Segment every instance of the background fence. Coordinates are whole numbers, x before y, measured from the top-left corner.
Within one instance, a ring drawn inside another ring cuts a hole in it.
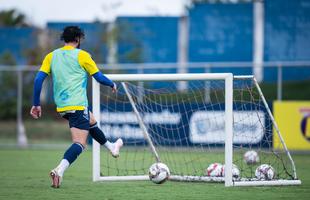
[[[41,95],[41,99],[43,111],[43,116],[41,120],[35,121],[30,117],[29,113],[32,103],[32,99],[33,81],[38,68],[37,66],[0,66],[0,88],[1,94],[0,113],[0,145],[16,145],[17,142],[22,146],[28,138],[30,144],[35,145],[48,144],[59,144],[70,140],[70,136],[66,122],[61,119],[57,114],[55,110],[55,106],[53,101],[52,82],[49,77],[45,81]],[[310,62],[278,62],[266,62],[263,64],[264,68],[264,75],[268,77],[264,81],[260,83],[267,101],[271,104],[275,100],[310,100]],[[116,73],[177,73],[180,64],[176,63],[141,63],[137,64],[99,64],[100,68],[105,74]],[[185,72],[194,73],[231,72],[237,75],[245,75],[252,74],[254,64],[249,62],[225,62],[215,63],[186,63]],[[88,92],[91,98],[91,81],[89,81]],[[155,88],[161,86],[155,84],[147,86]],[[27,138],[24,137],[26,132]]]

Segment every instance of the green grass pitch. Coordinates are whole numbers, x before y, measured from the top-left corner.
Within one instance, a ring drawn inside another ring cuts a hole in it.
[[[149,181],[111,182],[106,183],[98,182],[92,182],[91,177],[91,150],[85,151],[66,173],[62,187],[58,189],[54,189],[50,187],[50,181],[48,175],[49,170],[57,164],[63,153],[63,150],[17,150],[1,149],[0,154],[0,199],[7,200],[20,199],[69,199],[112,199],[161,199],[227,199],[232,200],[249,199],[253,200],[258,199],[290,199],[301,200],[310,198],[310,154],[293,154],[293,158],[296,162],[298,176],[303,181],[301,186],[261,187],[237,187],[225,188],[224,184],[210,183],[197,183],[167,182],[161,185],[156,185]]]

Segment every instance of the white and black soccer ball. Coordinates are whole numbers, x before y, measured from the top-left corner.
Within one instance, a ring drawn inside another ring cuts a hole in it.
[[[209,165],[205,172],[205,176],[216,177],[220,177],[222,176],[222,172],[223,168],[222,164],[218,163],[213,163]]]
[[[153,163],[149,169],[149,177],[151,181],[157,184],[161,184],[168,180],[170,175],[170,171],[167,165],[163,163]]]
[[[234,164],[232,166],[232,177],[238,179],[240,176],[240,171],[238,167]],[[222,175],[224,178],[225,174],[225,165],[223,165],[222,170]]]
[[[271,165],[265,164],[261,164],[263,165],[258,166],[255,172],[255,175],[257,179],[262,180],[271,180],[275,178],[275,171]]]
[[[244,157],[244,162],[247,164],[252,165],[250,164],[255,164],[259,162],[259,157],[257,152],[253,150],[249,150],[251,151],[248,151],[244,154],[243,159]]]

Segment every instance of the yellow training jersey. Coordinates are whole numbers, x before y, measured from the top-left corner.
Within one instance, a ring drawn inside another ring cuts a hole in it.
[[[56,50],[46,55],[41,66],[40,71],[47,73],[49,76],[53,70],[54,97],[58,112],[62,112],[70,110],[84,110],[88,105],[86,93],[86,88],[82,90],[83,95],[76,95],[75,91],[77,86],[81,82],[87,82],[87,77],[81,76],[83,78],[79,78],[76,83],[69,81],[70,77],[74,81],[74,73],[80,73],[84,71],[91,75],[96,74],[99,70],[95,63],[92,59],[89,53],[83,50],[76,51],[77,49],[71,46],[65,46],[60,48],[61,52],[72,52],[69,50],[73,50],[78,54],[74,57],[76,64],[76,70],[72,70],[68,73],[67,68],[73,63],[68,60],[58,61],[59,54],[57,57],[55,52],[60,53]],[[56,69],[52,70],[52,65]],[[81,85],[85,88],[85,83]],[[83,97],[83,100],[77,99]],[[73,98],[67,98],[71,96]]]

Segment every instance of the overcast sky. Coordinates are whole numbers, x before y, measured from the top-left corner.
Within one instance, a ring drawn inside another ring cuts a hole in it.
[[[104,21],[109,21],[113,19],[117,16],[148,16],[152,15],[161,16],[180,16],[184,11],[184,6],[189,0],[0,0],[0,10],[15,8],[24,13],[28,17],[29,21],[39,26],[44,27],[48,21],[78,21],[91,22],[97,19]]]

